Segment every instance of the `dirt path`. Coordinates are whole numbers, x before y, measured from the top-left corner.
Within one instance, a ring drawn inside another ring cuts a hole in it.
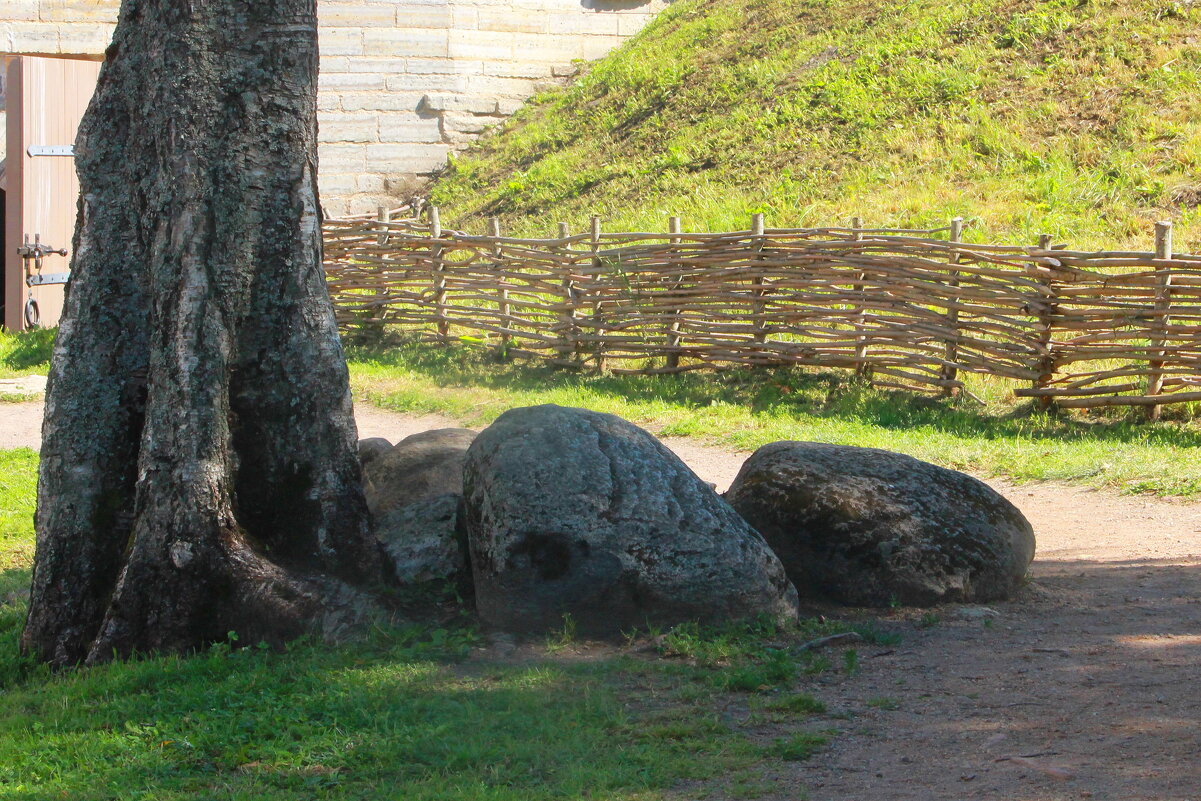
[[[1013,501],[1032,521],[1040,541],[1033,582],[1020,600],[987,608],[944,608],[926,629],[914,627],[898,647],[860,647],[862,669],[854,678],[835,677],[818,691],[833,711],[847,716],[824,723],[842,732],[823,755],[767,776],[775,790],[765,798],[792,799],[806,786],[813,801],[951,801],[961,799],[1164,801],[1201,801],[1201,504],[1122,496],[1051,483],[1019,485],[992,479],[989,483]],[[664,441],[703,478],[726,488],[747,456],[677,438]],[[361,437],[382,436],[394,441],[422,430],[455,424],[437,416],[414,417],[363,406],[357,411]],[[0,404],[0,448],[37,447],[41,404]]]

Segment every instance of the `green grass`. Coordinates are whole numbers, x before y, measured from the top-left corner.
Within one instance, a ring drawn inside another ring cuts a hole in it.
[[[57,329],[39,330],[18,334],[9,333],[6,329],[0,328],[0,379],[18,378],[23,376],[46,373],[55,334]],[[40,393],[30,393],[0,390],[0,403],[17,403],[36,399]]]
[[[826,704],[813,696],[806,693],[797,693],[774,699],[765,705],[765,708],[771,711],[807,715],[816,715],[825,714],[827,710]]]
[[[806,719],[825,714],[825,706],[803,686],[815,666],[789,654],[812,633],[847,629],[847,624],[811,621],[787,628],[766,622],[719,628],[685,626],[662,634],[661,655],[639,647],[627,655],[577,642],[568,622],[556,641],[572,654],[558,657],[548,649],[519,662],[496,660],[475,650],[482,640],[468,620],[453,627],[380,628],[345,646],[300,641],[285,650],[219,645],[191,657],[159,657],[53,674],[16,653],[29,579],[37,456],[29,450],[0,451],[0,797],[19,799],[204,799],[438,799],[473,800],[598,799],[648,801],[678,796],[673,789],[747,797],[770,792],[781,761],[812,757],[829,736],[797,730]],[[773,719],[731,716],[727,709],[767,691]],[[767,671],[774,686],[743,686],[736,677]],[[803,788],[788,787],[789,796],[803,797]]]
[[[829,742],[830,738],[828,734],[815,732],[799,732],[786,738],[781,738],[776,741],[773,748],[774,753],[781,759],[789,761],[806,761],[823,749]]]
[[[0,378],[14,378],[36,374],[45,374],[48,368],[52,348],[57,329],[42,329],[16,334],[0,328]]]
[[[37,453],[28,449],[0,450],[0,578],[15,569],[22,569],[32,562],[33,519],[36,497],[36,487]],[[7,582],[0,580],[0,598],[13,589]]]
[[[1032,244],[1040,232],[1079,247],[1150,249],[1152,220],[1174,219],[1178,251],[1201,249],[1201,52],[1192,41],[1201,23],[1201,7],[1182,0],[968,0],[953,4],[924,0],[878,4],[861,0],[678,0],[639,35],[586,70],[571,86],[536,97],[499,131],[455,159],[430,194],[448,224],[482,233],[486,216],[498,215],[514,233],[548,235],[559,220],[581,231],[591,213],[601,214],[608,229],[664,230],[669,214],[683,215],[686,230],[746,229],[752,212],[767,212],[769,226],[839,224],[856,215],[873,225],[931,228],[959,215],[969,219],[968,239]]]
[[[994,397],[985,407],[966,399],[931,398],[874,389],[844,375],[797,369],[734,370],[716,374],[695,373],[671,376],[622,376],[573,373],[535,364],[498,362],[489,352],[476,347],[403,344],[387,349],[350,348],[351,379],[359,400],[402,412],[444,414],[472,427],[485,425],[509,408],[546,403],[583,407],[616,414],[665,435],[693,437],[724,446],[749,450],[776,440],[801,440],[886,448],[949,467],[988,476],[1007,476],[1017,480],[1059,480],[1126,491],[1191,496],[1201,490],[1201,424],[1189,418],[1190,408],[1165,407],[1166,421],[1150,425],[1136,415],[1049,415]]]

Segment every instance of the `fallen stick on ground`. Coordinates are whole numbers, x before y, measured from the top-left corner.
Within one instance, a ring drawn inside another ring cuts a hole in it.
[[[831,645],[846,642],[853,642],[862,641],[863,637],[855,632],[843,632],[822,637],[809,641],[798,646],[793,650],[797,653],[819,649]]]

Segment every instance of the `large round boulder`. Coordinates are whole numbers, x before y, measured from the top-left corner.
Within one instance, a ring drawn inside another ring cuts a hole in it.
[[[777,442],[762,447],[747,460],[725,497],[734,508],[769,541],[802,596],[828,599],[846,604],[872,606],[896,604],[924,606],[945,602],[980,602],[1008,598],[1020,586],[1035,552],[1033,528],[1017,508],[999,494],[973,477],[886,450],[800,442]]]
[[[462,500],[463,467],[468,449],[476,433],[465,429],[439,429],[413,435],[364,462],[363,468],[365,493],[377,534],[399,583],[407,586],[420,585],[430,582],[452,586],[462,594],[470,593],[470,574],[468,569],[465,531],[460,526],[459,508]]]
[[[649,433],[613,415],[547,405],[510,410],[477,437],[469,450],[464,473],[465,511],[478,612],[485,624],[515,633],[536,633],[562,627],[568,614],[580,635],[607,638],[649,626],[668,626],[692,620],[716,623],[757,617],[796,618],[796,593],[771,549],[717,494]]]

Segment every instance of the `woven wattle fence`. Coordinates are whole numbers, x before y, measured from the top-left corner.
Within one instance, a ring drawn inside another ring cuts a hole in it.
[[[1080,252],[1054,246],[1045,236],[1037,247],[961,243],[959,219],[943,230],[903,231],[859,228],[766,229],[758,214],[749,230],[721,233],[683,233],[675,217],[667,233],[604,233],[595,219],[589,232],[544,239],[501,237],[495,220],[489,237],[441,229],[434,208],[428,221],[388,216],[327,221],[325,229],[327,274],[339,321],[346,331],[394,326],[437,340],[490,344],[514,354],[539,355],[559,364],[651,373],[734,366],[801,365],[854,369],[883,386],[954,393],[966,372],[998,376],[1021,383],[1015,394],[1073,407],[1143,405],[1155,416],[1161,403],[1201,400],[1201,256],[1172,254],[1170,224],[1157,225],[1156,252]]]

